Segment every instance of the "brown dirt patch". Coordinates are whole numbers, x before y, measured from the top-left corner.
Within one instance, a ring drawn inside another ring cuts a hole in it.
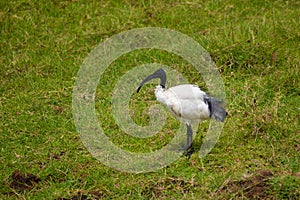
[[[173,190],[177,192],[179,191],[182,194],[187,193],[194,188],[194,183],[193,178],[191,181],[187,181],[174,177],[167,177],[169,178],[162,179],[155,182],[150,182],[150,183],[146,185],[143,182],[142,187],[146,188],[142,191],[142,195],[150,198],[154,196],[155,198],[159,198],[163,196],[164,191],[168,191],[168,192]]]
[[[41,179],[35,175],[34,174],[22,172],[18,170],[17,170],[15,171],[14,171],[10,177],[10,178],[12,181],[10,184],[10,188],[14,189],[18,191],[31,190],[37,183],[41,181]]]
[[[79,191],[75,194],[74,194],[70,197],[69,198],[63,197],[56,198],[55,200],[83,200],[98,199],[102,199],[106,196],[105,195],[102,191],[97,191],[87,192]]]
[[[271,177],[273,177],[273,173],[271,171],[267,170],[260,170],[253,175],[245,179],[245,180],[230,182],[225,186],[219,189],[217,192],[218,193],[224,192],[237,194],[237,196],[244,196],[250,199],[269,199],[269,194],[268,196],[267,190],[269,189],[268,182]]]

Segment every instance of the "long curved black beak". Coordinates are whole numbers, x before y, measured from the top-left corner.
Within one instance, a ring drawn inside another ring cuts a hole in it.
[[[166,80],[166,75],[165,71],[161,68],[159,69],[152,74],[145,78],[139,85],[138,90],[137,88],[137,93],[138,93],[143,85],[147,82],[153,79],[158,78],[160,79],[160,85],[164,88],[165,88]]]

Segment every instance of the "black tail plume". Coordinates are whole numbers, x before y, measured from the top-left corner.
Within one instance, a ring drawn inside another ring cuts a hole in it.
[[[223,106],[224,106],[222,101],[214,98],[213,97],[205,96],[204,99],[205,101],[208,105],[210,113],[210,118],[213,118],[219,121],[224,122],[227,115],[227,113]]]

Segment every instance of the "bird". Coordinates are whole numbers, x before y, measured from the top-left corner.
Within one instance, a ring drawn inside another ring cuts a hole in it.
[[[157,101],[164,105],[178,120],[186,125],[187,129],[187,136],[186,145],[183,150],[186,150],[185,155],[189,158],[194,151],[192,144],[193,136],[193,132],[191,124],[194,122],[198,122],[199,123],[205,120],[214,119],[221,122],[224,122],[227,115],[224,105],[223,101],[216,98],[210,96],[200,89],[197,85],[189,84],[184,84],[171,87],[167,89],[166,86],[166,82],[167,78],[166,73],[162,68],[160,68],[152,74],[146,77],[139,85],[137,89],[138,94],[143,85],[153,79],[160,79],[160,84],[156,86],[155,90],[155,94]]]

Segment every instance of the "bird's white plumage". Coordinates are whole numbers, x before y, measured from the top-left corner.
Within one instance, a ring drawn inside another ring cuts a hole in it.
[[[183,84],[185,85],[180,85],[172,87],[168,89],[164,89],[160,85],[156,87],[155,94],[158,101],[164,105],[180,120],[186,123],[190,123],[193,121],[197,121],[199,122],[206,119],[210,118],[210,113],[208,105],[204,100],[204,96],[207,94],[201,90],[198,86],[189,84]]]

